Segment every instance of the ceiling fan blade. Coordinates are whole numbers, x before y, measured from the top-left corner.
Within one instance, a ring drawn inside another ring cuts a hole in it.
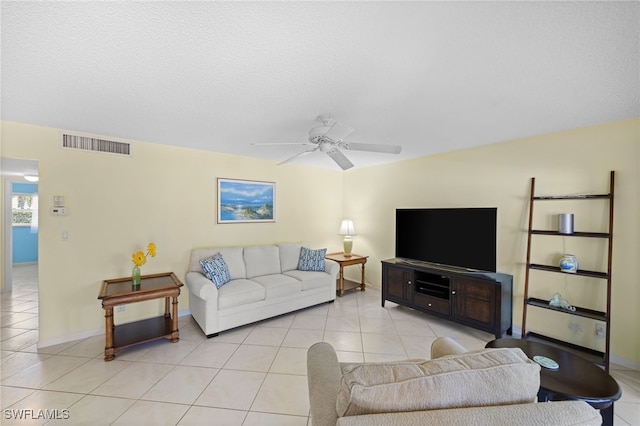
[[[308,142],[267,142],[265,143],[250,143],[250,145],[257,146],[264,146],[283,145],[315,145],[315,144]]]
[[[346,148],[352,150],[365,151],[374,152],[395,154],[399,154],[402,150],[402,146],[396,145],[388,145],[376,144],[362,143],[344,142]]]
[[[287,163],[288,163],[298,158],[300,158],[302,157],[318,150],[318,148],[314,148],[316,149],[311,149],[297,154],[292,157],[289,158],[278,163],[276,164],[279,165]]]
[[[346,137],[352,133],[354,129],[348,126],[338,123],[334,123],[324,136],[334,141],[342,141]]]
[[[336,149],[325,152],[344,170],[346,170],[354,166],[348,158],[340,151]]]

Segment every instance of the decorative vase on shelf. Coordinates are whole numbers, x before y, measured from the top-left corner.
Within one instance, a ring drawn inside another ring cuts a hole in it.
[[[569,254],[564,254],[560,261],[560,270],[563,272],[572,273],[576,273],[578,269],[578,261],[575,255]]]
[[[139,286],[141,282],[141,271],[139,266],[134,266],[132,273],[132,278],[133,286]]]

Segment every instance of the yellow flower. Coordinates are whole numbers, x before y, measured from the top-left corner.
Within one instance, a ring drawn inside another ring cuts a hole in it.
[[[147,254],[143,254],[145,253],[141,251],[134,252],[132,256],[132,260],[135,265],[139,267],[145,264],[147,260],[147,256],[155,257],[157,252],[156,245],[152,242],[150,242],[147,247]]]
[[[139,252],[135,252],[132,256],[132,260],[135,265],[139,267],[145,264],[146,262],[146,257],[142,251],[137,251]]]

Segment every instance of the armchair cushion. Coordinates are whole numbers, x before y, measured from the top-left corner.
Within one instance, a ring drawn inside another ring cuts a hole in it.
[[[520,349],[506,348],[502,350],[489,349],[457,355],[452,355],[430,361],[351,365],[344,368],[336,403],[337,416],[348,416],[368,414],[479,406],[525,403],[535,401],[539,387],[540,366],[527,358]]]

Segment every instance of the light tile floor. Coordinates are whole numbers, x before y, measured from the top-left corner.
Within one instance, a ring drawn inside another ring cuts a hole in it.
[[[46,348],[37,348],[38,285],[36,265],[14,267],[14,292],[1,295],[1,338],[0,401],[3,425],[73,424],[78,425],[252,425],[256,424],[293,425],[310,425],[306,369],[306,349],[316,341],[327,341],[335,347],[342,362],[377,362],[419,357],[428,358],[432,341],[439,336],[452,336],[468,349],[481,349],[492,335],[445,321],[387,302],[386,308],[380,307],[380,292],[373,288],[347,293],[332,304],[326,304],[222,333],[217,338],[207,339],[190,316],[180,317],[180,342],[173,343],[163,340],[121,351],[112,362],[103,362],[104,336],[97,336]],[[623,396],[615,405],[615,425],[640,425],[640,372],[613,366],[612,373],[622,388]],[[16,420],[7,418],[6,410],[31,409],[36,416],[39,410],[58,410],[58,417],[64,417],[62,410],[68,410],[69,419]]]

